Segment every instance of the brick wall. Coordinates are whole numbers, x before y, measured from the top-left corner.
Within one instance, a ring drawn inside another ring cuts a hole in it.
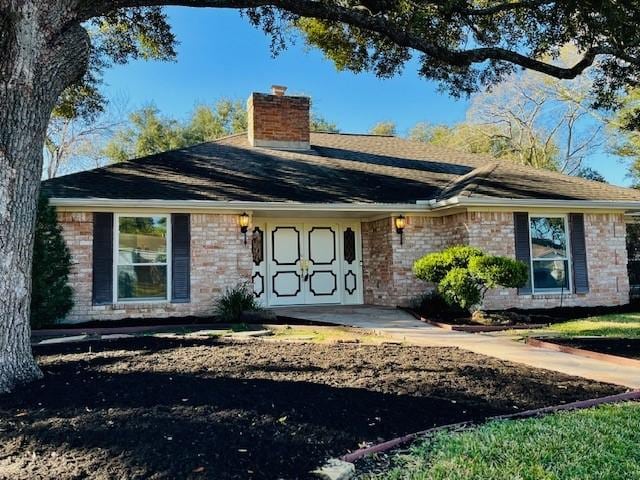
[[[628,302],[629,284],[627,270],[627,256],[624,218],[622,214],[590,214],[584,214],[589,286],[589,292],[585,294],[565,294],[561,300],[560,295],[518,295],[516,289],[501,289],[489,291],[485,299],[485,309],[495,309],[512,307],[521,308],[550,308],[560,306],[561,302],[563,306],[592,306],[624,304]],[[511,212],[490,213],[486,212],[469,213],[470,243],[494,255],[515,256],[513,217]]]
[[[92,245],[93,217],[91,213],[60,212],[59,216],[65,239],[71,251],[74,263],[70,278],[76,304],[66,321],[76,322],[98,319],[115,319],[127,317],[152,317],[211,314],[215,300],[225,289],[250,279],[252,267],[250,245],[244,246],[235,215],[195,214],[191,216],[191,302],[187,304],[156,303],[140,304],[123,303],[111,306],[91,306],[92,276]],[[416,297],[434,287],[416,279],[412,272],[412,263],[423,255],[457,244],[472,244],[492,254],[514,257],[513,213],[508,212],[470,212],[441,217],[408,217],[402,246],[391,217],[362,223],[364,303],[391,306],[408,304]],[[588,306],[625,304],[628,300],[627,258],[624,217],[618,214],[585,214],[586,242],[590,292],[584,295],[566,294],[562,304]],[[518,296],[514,289],[501,289],[487,293],[485,308],[546,308],[559,306],[559,295]]]
[[[248,134],[250,144],[256,146],[280,148],[308,149],[310,140],[309,112],[311,100],[307,97],[276,95],[253,93],[247,103],[248,115]]]
[[[364,272],[364,303],[393,306],[410,304],[411,300],[431,289],[433,285],[417,280],[412,273],[413,262],[425,254],[441,250],[451,245],[467,244],[479,247],[491,254],[515,257],[513,212],[467,212],[444,217],[408,217],[402,247],[391,218],[362,223],[362,232]],[[627,303],[629,287],[626,267],[627,261],[624,217],[619,214],[585,214],[586,244],[590,291],[585,295],[565,294],[561,302],[566,306],[583,306],[616,305]],[[516,289],[499,289],[488,292],[484,308],[495,309],[515,307],[522,308],[552,308],[560,305],[560,295],[517,295]]]
[[[453,245],[466,243],[467,235],[466,214],[457,214],[445,217],[425,217],[415,216],[407,217],[402,246],[391,217],[371,222],[363,222],[362,231],[364,274],[363,282],[365,303],[384,305],[409,305],[412,300],[430,290],[434,286],[414,278],[411,265],[420,257]]]
[[[390,217],[371,222],[363,222],[361,227],[362,237],[363,276],[364,298],[365,304],[388,305],[394,305],[395,288],[392,269],[393,265],[393,255],[392,222]]]
[[[212,313],[214,302],[226,289],[244,281],[249,281],[251,274],[251,260],[250,245],[245,246],[237,225],[236,215],[191,214],[191,303],[175,304],[167,302],[141,303],[123,303],[105,306],[95,306],[91,305],[92,283],[92,247],[93,217],[92,213],[78,213],[60,212],[58,216],[63,228],[63,234],[73,257],[73,266],[70,278],[70,283],[74,291],[75,306],[68,316],[67,322],[116,319],[128,317],[158,317],[192,315],[206,316]]]

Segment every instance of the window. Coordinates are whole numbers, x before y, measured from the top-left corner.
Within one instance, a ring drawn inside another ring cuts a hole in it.
[[[140,300],[164,300],[168,298],[168,216],[117,216],[117,237],[116,241],[117,255],[116,277],[117,293],[117,301]]]
[[[540,217],[530,216],[531,255],[534,293],[570,291],[569,259],[566,220],[564,216],[550,216]]]

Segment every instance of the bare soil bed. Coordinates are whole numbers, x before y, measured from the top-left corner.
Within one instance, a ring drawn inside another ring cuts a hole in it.
[[[433,348],[392,345],[369,346],[354,344],[325,345],[264,342],[233,342],[211,339],[177,339],[143,337],[110,341],[38,346],[35,350],[46,377],[0,398],[0,479],[187,479],[191,478],[242,479],[309,478],[308,472],[328,458],[359,447],[365,442],[375,442],[434,426],[460,421],[479,420],[487,416],[618,393],[624,389],[542,370],[538,370],[450,348]]]
[[[635,359],[640,360],[640,339],[608,338],[593,338],[589,339],[583,338],[545,338],[544,341],[566,346],[587,350],[595,352]]]

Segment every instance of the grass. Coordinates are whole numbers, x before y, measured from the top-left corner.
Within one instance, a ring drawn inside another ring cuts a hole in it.
[[[546,330],[567,337],[582,336],[602,336],[613,337],[640,338],[640,313],[631,313],[627,314],[613,314],[566,322],[553,325]]]
[[[626,313],[624,314],[612,314],[575,320],[554,324],[544,329],[522,330],[516,330],[505,332],[509,335],[519,337],[540,336],[564,337],[568,338],[582,336],[599,336],[615,338],[640,338],[640,313]]]
[[[389,340],[387,337],[364,330],[357,330],[347,327],[336,327],[294,326],[272,326],[271,329],[274,334],[274,338],[278,340],[297,341],[320,343],[349,342],[368,344],[374,344]]]
[[[410,450],[409,454],[397,455],[392,459],[393,468],[388,472],[369,478],[393,480],[595,480],[627,480],[640,479],[640,403],[626,403],[622,404],[600,406],[592,409],[560,413],[533,419],[491,422],[474,429],[458,433],[443,432],[431,439],[418,444]]]

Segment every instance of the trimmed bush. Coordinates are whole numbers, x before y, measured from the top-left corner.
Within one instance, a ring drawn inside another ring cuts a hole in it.
[[[461,318],[469,317],[470,313],[467,309],[464,309],[455,304],[448,303],[438,291],[434,290],[422,295],[414,299],[411,304],[411,307],[425,317],[450,321],[454,321]]]
[[[467,268],[470,259],[485,255],[480,249],[473,247],[460,245],[451,247],[439,252],[429,254],[416,261],[413,266],[413,271],[417,278],[436,283],[440,283],[451,269],[456,268]]]
[[[528,268],[525,263],[507,257],[497,256],[483,256],[472,258],[469,262],[469,271],[473,273],[477,278],[483,282],[486,288],[494,288],[498,286],[515,287],[524,285],[528,279]]]
[[[448,304],[457,305],[464,309],[468,309],[480,303],[482,296],[481,288],[476,278],[468,268],[455,267],[448,272],[438,285],[438,291]]]
[[[215,315],[219,321],[230,323],[240,321],[243,312],[255,312],[262,311],[262,308],[257,301],[250,285],[243,283],[227,290],[217,301],[215,307]]]
[[[46,197],[40,197],[38,205],[33,255],[31,313],[31,327],[38,328],[53,324],[64,317],[73,307],[73,293],[71,288],[68,284],[68,278],[71,267],[71,255],[62,235],[62,229],[58,222],[55,208],[50,205]]]
[[[438,292],[447,303],[465,309],[472,309],[481,304],[488,289],[500,286],[511,288],[523,287],[528,278],[528,266],[522,262],[505,257],[487,255],[478,248],[465,246],[454,246],[440,252],[428,254],[415,262],[413,266],[413,270],[417,278],[436,283]]]

